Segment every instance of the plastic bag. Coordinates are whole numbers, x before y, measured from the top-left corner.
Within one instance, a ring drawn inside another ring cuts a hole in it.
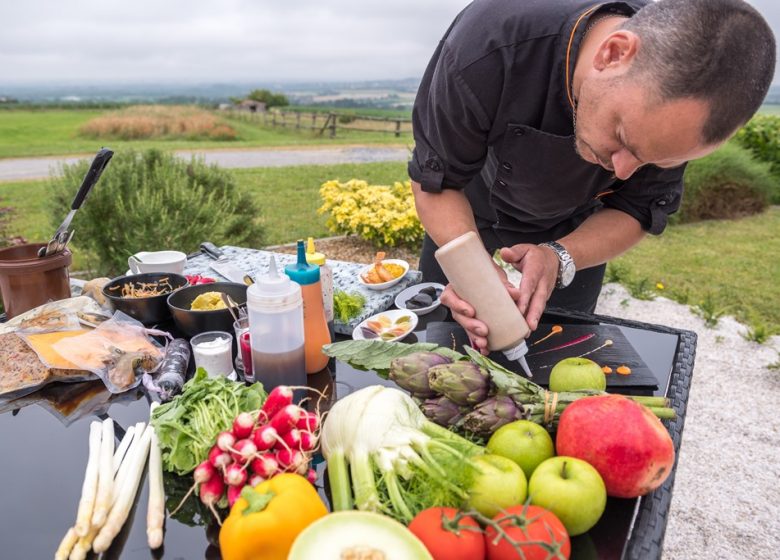
[[[80,322],[93,326],[111,317],[92,298],[82,296],[47,303],[30,310],[4,323],[0,323],[0,334],[14,332],[39,333],[68,330],[75,330],[81,328]]]
[[[163,357],[163,352],[150,337],[147,330],[141,323],[121,312],[117,311],[112,318],[104,322],[92,331],[81,335],[60,340],[52,345],[53,349],[64,358],[82,369],[95,373],[112,393],[124,392],[139,385],[143,373],[154,371]]]

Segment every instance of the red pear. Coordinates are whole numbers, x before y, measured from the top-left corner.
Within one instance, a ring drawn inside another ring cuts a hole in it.
[[[647,494],[661,485],[672,471],[675,456],[672,439],[661,421],[646,407],[628,398],[618,395],[604,395],[579,399],[568,406],[560,416],[556,439],[556,449],[558,454],[582,459],[591,464],[603,478],[609,496],[631,498]]]

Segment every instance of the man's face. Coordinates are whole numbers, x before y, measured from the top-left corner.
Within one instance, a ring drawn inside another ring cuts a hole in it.
[[[579,155],[588,162],[597,164],[614,173],[618,179],[625,180],[644,164],[652,164],[665,168],[677,167],[687,161],[703,157],[716,149],[718,145],[704,145],[700,139],[702,127],[708,115],[708,104],[702,100],[684,99],[658,103],[641,81],[624,77],[606,78],[595,76],[583,81],[579,94],[575,128],[576,148]]]

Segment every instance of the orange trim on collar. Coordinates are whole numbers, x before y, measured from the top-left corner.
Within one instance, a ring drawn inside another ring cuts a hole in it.
[[[583,19],[588,16],[594,11],[603,5],[603,3],[591,7],[580,15],[576,21],[572,30],[568,43],[565,60],[565,82],[567,97],[572,109],[575,110],[575,105],[572,96],[570,82],[572,78],[569,68],[570,64],[570,57],[574,36],[579,25]]]

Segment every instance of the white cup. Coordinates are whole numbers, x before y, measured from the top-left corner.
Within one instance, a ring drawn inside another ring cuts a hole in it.
[[[166,272],[170,273],[183,274],[186,262],[186,254],[179,251],[157,251],[155,252],[139,252],[128,258],[128,265],[132,273],[136,274],[154,272]]]

